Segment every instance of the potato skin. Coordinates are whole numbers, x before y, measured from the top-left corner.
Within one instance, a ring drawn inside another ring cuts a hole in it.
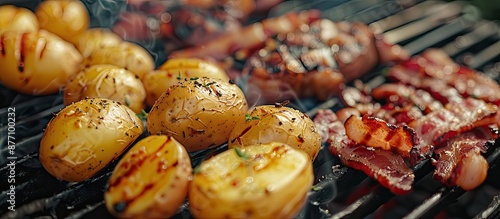
[[[142,121],[138,118],[134,112],[127,107],[115,101],[101,98],[91,98],[76,102],[62,109],[48,124],[44,132],[40,145],[40,160],[44,168],[52,175],[59,179],[67,181],[76,182],[82,181],[90,178],[121,154],[143,131],[143,126]]]
[[[240,154],[235,150],[231,149],[221,153],[205,161],[197,167],[190,185],[188,194],[191,214],[196,218],[254,218],[259,219],[270,218],[294,218],[304,204],[313,182],[313,173],[312,162],[305,152],[295,149],[283,143],[272,142],[264,145],[249,145],[241,148]]]
[[[179,208],[184,202],[187,196],[189,182],[192,176],[192,170],[190,158],[187,152],[183,146],[173,138],[163,135],[152,135],[143,139],[134,145],[124,156],[117,165],[109,181],[104,197],[107,209],[114,215],[121,218],[169,218],[176,214]]]
[[[177,84],[170,87],[156,102],[149,113],[147,121],[147,127],[150,134],[163,134],[172,136],[182,144],[189,151],[196,151],[220,145],[227,141],[230,133],[237,121],[244,118],[244,115],[248,108],[244,94],[238,86],[222,80],[205,77],[191,80],[187,78]]]
[[[67,0],[58,0],[56,1],[50,0],[48,1],[44,1],[39,4],[35,10],[36,16],[40,24],[40,28],[47,30],[59,36],[64,40],[68,40],[74,36],[82,33],[89,28],[90,22],[89,15],[85,6],[81,1]]]
[[[122,43],[123,41],[118,35],[112,32],[108,29],[102,28],[91,28],[78,35],[73,36],[70,40],[69,38],[68,41],[75,45],[75,46],[82,55],[85,60],[84,63],[89,63],[89,57],[96,51],[104,48],[116,46]]]
[[[63,96],[64,94],[64,104],[68,105],[74,102],[87,98],[98,97],[105,98],[117,101],[129,107],[136,113],[140,113],[144,107],[144,102],[146,95],[144,87],[141,81],[132,73],[124,69],[111,65],[104,64],[100,65],[95,65],[85,69],[74,75],[68,80],[64,87]]]
[[[0,33],[7,31],[16,31],[31,32],[35,32],[39,30],[39,24],[37,18],[33,12],[25,8],[18,7],[10,5],[4,5],[0,7]]]
[[[36,32],[18,32],[8,31],[0,34],[0,42],[3,46],[0,50],[0,82],[9,88],[22,93],[30,95],[41,95],[57,93],[62,85],[68,80],[70,76],[81,70],[83,58],[74,46],[55,35],[45,30],[40,30]]]
[[[297,149],[303,150],[314,160],[319,152],[321,145],[321,137],[313,121],[304,113],[286,106],[276,105],[262,105],[256,107],[249,111],[246,120],[240,120],[235,126],[230,135],[228,143],[228,148],[241,147],[246,145],[261,144],[277,141],[285,143]]]
[[[145,74],[146,74],[154,69],[154,61],[152,57],[147,50],[140,46],[134,43],[124,41],[118,45],[101,48],[96,50],[90,55],[86,61],[86,66],[101,64],[111,64],[119,67],[124,68],[130,71],[136,75],[141,79],[143,78]]]
[[[204,77],[221,79],[228,82],[229,78],[225,71],[214,64],[200,59],[194,59],[174,58],[167,60],[159,69],[147,73],[143,79],[143,82],[145,86],[147,95],[146,102],[148,106],[153,106],[155,101],[171,86],[186,78]]]

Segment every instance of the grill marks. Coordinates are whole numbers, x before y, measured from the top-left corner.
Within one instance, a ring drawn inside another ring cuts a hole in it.
[[[316,125],[323,135],[322,136],[332,153],[340,158],[342,163],[355,169],[361,170],[369,176],[377,180],[380,184],[388,189],[395,194],[405,194],[410,191],[415,177],[413,172],[405,163],[404,159],[400,156],[388,150],[384,150],[380,148],[367,147],[348,138],[345,133],[346,131],[343,124],[331,110],[319,110],[314,120]]]
[[[4,57],[6,53],[5,48],[4,39],[5,41],[5,36],[3,33],[0,37],[0,52],[2,56],[3,57]]]
[[[28,33],[24,32],[26,33],[22,33],[20,39],[16,45],[16,49],[15,53],[16,59],[18,63],[18,69],[20,73],[22,73],[24,72],[25,64],[25,56],[27,52],[26,51],[26,42]]]

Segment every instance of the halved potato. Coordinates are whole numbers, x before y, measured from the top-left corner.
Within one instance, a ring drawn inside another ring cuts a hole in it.
[[[312,185],[314,176],[311,159],[307,154],[282,143],[273,142],[269,144],[245,146],[240,149],[236,148],[225,151],[203,162],[195,170],[195,174],[189,188],[189,205],[191,214],[196,218],[254,218],[258,219],[271,218],[293,218],[299,212],[305,201]]]
[[[168,218],[173,216],[187,197],[188,185],[192,175],[191,161],[187,152],[181,144],[171,137],[154,135],[145,138],[134,145],[125,155],[117,165],[109,181],[107,190],[104,196],[107,209],[114,215],[121,218]]]

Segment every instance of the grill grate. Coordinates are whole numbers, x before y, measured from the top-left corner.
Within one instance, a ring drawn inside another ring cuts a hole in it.
[[[269,12],[271,16],[279,15],[289,11],[296,11],[313,8],[321,10],[326,18],[336,20],[361,21],[384,33],[390,42],[401,44],[415,55],[429,47],[440,47],[456,61],[482,71],[500,83],[500,34],[497,22],[481,20],[476,9],[461,2],[418,1],[410,0],[392,1],[376,0],[354,1],[338,0],[334,1],[318,0],[311,2],[305,1],[286,1]],[[412,218],[430,218],[450,210],[451,206],[459,206],[463,199],[473,200],[477,196],[486,197],[486,203],[468,212],[459,212],[455,214],[467,218],[497,218],[500,214],[500,187],[494,178],[500,171],[500,150],[498,139],[485,155],[490,165],[488,177],[484,185],[473,191],[466,192],[456,187],[444,187],[432,179],[432,165],[428,161],[415,168],[415,179],[414,191],[404,196],[395,196],[359,171],[341,166],[339,160],[331,155],[327,149],[323,148],[314,163],[316,178],[315,189],[309,193],[309,201],[297,218],[375,218],[388,216]],[[110,165],[94,178],[81,183],[69,183],[57,180],[45,171],[38,160],[38,148],[43,129],[54,113],[63,107],[61,95],[52,95],[34,98],[0,87],[0,145],[2,145],[0,153],[0,175],[7,176],[9,171],[7,141],[7,119],[8,107],[16,107],[16,190],[16,212],[7,211],[8,188],[10,184],[5,180],[0,181],[0,218],[102,218],[111,217],[104,206],[103,196],[104,188],[114,166]],[[318,109],[330,108],[335,110],[343,107],[337,97],[317,105],[312,105],[304,110],[312,117]],[[379,75],[382,66],[360,79],[371,86],[376,86],[385,82],[384,78]],[[204,158],[224,150],[226,145],[212,150],[192,153],[193,165],[197,165]],[[186,203],[175,218],[190,218]],[[406,203],[401,206],[394,203],[402,201]],[[409,204],[407,199],[415,200]]]

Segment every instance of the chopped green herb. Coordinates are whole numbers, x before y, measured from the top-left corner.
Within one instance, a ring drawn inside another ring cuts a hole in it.
[[[179,80],[181,80],[181,74],[179,70],[178,75],[176,78]]]
[[[237,155],[241,158],[245,160],[247,160],[251,157],[250,156],[239,149],[240,148],[235,147],[234,149]]]
[[[126,95],[125,98],[125,102],[126,106],[130,106],[131,103],[128,97]]]
[[[198,165],[193,169],[193,173],[196,174],[200,173],[201,171],[201,165],[202,164]]]
[[[143,108],[141,111],[142,112],[136,115],[142,120],[147,120],[148,114]]]
[[[387,76],[389,73],[390,68],[388,67],[383,69],[382,69],[380,73],[382,76]]]
[[[210,82],[206,84],[203,86],[207,87],[216,83],[217,82]]]
[[[245,118],[246,122],[253,120],[258,120],[261,119],[257,116],[252,116],[249,114],[245,114]]]
[[[321,191],[323,188],[322,187],[317,185],[313,185],[311,188],[311,191]]]
[[[191,77],[190,80],[195,80],[199,79],[199,77]]]

